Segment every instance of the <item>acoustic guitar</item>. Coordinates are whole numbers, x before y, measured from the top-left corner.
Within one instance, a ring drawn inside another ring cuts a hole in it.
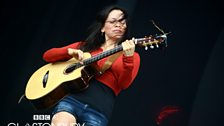
[[[119,45],[114,48],[103,52],[95,56],[91,57],[90,53],[86,52],[84,54],[84,60],[82,60],[82,63],[74,58],[72,58],[68,61],[52,63],[49,63],[41,67],[32,74],[27,83],[25,91],[25,95],[28,100],[34,105],[36,109],[43,109],[48,108],[52,106],[69,93],[76,92],[84,90],[88,87],[88,83],[90,79],[94,76],[99,73],[91,64],[103,58],[119,52],[123,50],[122,46]],[[155,47],[160,47],[160,45],[166,45],[166,35],[159,35],[155,36],[151,36],[143,38],[134,39],[135,44],[140,46],[144,46],[147,50],[149,45],[151,49]]]

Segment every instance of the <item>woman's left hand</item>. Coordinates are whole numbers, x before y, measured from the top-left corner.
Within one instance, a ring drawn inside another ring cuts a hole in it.
[[[134,54],[135,48],[134,40],[127,40],[122,43],[122,44],[124,55],[128,57],[131,56],[135,55]]]

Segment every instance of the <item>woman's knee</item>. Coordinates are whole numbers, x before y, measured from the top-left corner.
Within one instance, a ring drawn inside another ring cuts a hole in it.
[[[76,120],[75,116],[74,116],[70,113],[63,111],[61,112],[59,112],[53,115],[51,123],[51,126],[74,126],[72,125],[76,124]]]

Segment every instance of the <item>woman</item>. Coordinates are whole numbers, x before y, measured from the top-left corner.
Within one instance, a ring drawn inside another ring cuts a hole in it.
[[[133,40],[126,40],[128,26],[127,22],[128,20],[128,16],[125,10],[119,7],[114,6],[110,6],[101,11],[96,18],[96,20],[91,27],[91,31],[89,35],[84,42],[76,42],[72,44],[59,48],[53,48],[44,52],[43,59],[48,62],[55,62],[63,60],[68,60],[73,57],[74,57],[82,62],[83,56],[83,52],[90,52],[92,56],[98,54],[115,47],[119,44],[121,44],[123,48],[123,52],[113,63],[110,68],[105,71],[102,75],[94,77],[90,82],[89,87],[83,91],[76,93],[70,94],[58,102],[53,111],[52,125],[62,124],[67,126],[78,123],[81,125],[90,126],[106,126],[111,115],[115,98],[119,94],[121,90],[125,89],[130,86],[130,85],[136,76],[138,72],[140,63],[140,59],[139,55],[135,51],[135,45]],[[107,57],[93,63],[99,68],[102,68],[108,57]]]

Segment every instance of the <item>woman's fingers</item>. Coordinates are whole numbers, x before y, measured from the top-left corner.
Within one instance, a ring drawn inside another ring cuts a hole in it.
[[[135,45],[133,40],[126,40],[126,41],[122,43],[122,45],[125,57],[126,56],[133,56],[135,49]]]
[[[84,57],[83,51],[82,51],[78,49],[76,49],[68,48],[68,54],[79,60],[82,60]]]

